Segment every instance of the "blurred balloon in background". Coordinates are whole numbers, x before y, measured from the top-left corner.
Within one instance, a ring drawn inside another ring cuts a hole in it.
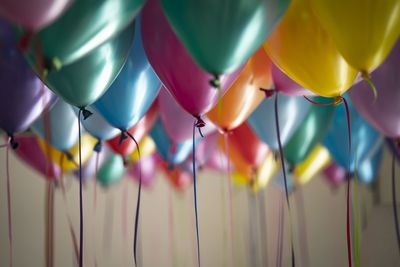
[[[96,178],[96,174],[99,170],[102,165],[109,159],[112,153],[109,148],[106,146],[99,152],[94,152],[82,167],[81,175],[83,183],[84,182],[85,182],[92,179],[92,178]],[[74,173],[75,177],[79,180],[80,179],[79,170],[80,169],[78,169],[74,171]]]
[[[98,171],[96,179],[103,187],[107,187],[112,185],[120,181],[125,172],[124,162],[122,157],[119,155],[112,153],[111,153],[110,157],[104,162]]]
[[[127,173],[133,179],[138,182],[139,182],[139,180],[140,176],[142,180],[142,184],[147,187],[151,186],[153,182],[156,175],[157,169],[158,160],[156,154],[151,154],[153,155],[143,156],[140,161],[141,162],[135,162],[134,165],[129,168]],[[141,170],[141,176],[138,175]],[[139,163],[140,165],[140,170],[139,167]]]

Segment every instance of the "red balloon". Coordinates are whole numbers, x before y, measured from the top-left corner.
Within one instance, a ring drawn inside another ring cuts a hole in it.
[[[152,127],[157,119],[158,111],[158,107],[155,102],[142,119],[135,125],[128,130],[128,131],[136,140],[138,143],[145,136]],[[114,152],[124,157],[130,154],[135,151],[136,145],[132,139],[127,138],[120,143],[120,136],[117,136],[112,139],[108,140],[107,143],[111,148]]]

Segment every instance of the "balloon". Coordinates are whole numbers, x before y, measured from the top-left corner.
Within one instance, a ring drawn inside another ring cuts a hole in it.
[[[135,138],[137,142],[140,142],[143,137],[148,133],[153,126],[157,118],[158,110],[157,105],[153,105],[148,111],[144,117],[134,126],[127,131]],[[121,136],[117,136],[112,139],[107,141],[107,143],[111,148],[114,152],[124,157],[129,155],[136,149],[136,145],[132,139],[127,138],[121,142]]]
[[[352,150],[349,154],[348,141],[348,134],[347,123],[344,104],[336,107],[334,118],[332,124],[327,133],[323,141],[323,145],[329,150],[336,163],[343,167],[350,172],[354,172],[355,162],[362,162],[376,152],[376,151],[381,145],[384,140],[384,138],[359,115],[352,105],[350,100],[349,102],[349,107],[351,127],[351,142]],[[349,159],[350,161],[350,167],[349,164]]]
[[[96,101],[108,88],[120,71],[124,63],[130,47],[134,31],[133,25],[131,25],[111,39],[99,46],[83,57],[71,64],[63,67],[58,71],[50,71],[46,77],[49,88],[71,105],[81,108],[88,106]],[[57,42],[52,43],[58,43],[61,41],[56,38]]]
[[[144,8],[141,15],[142,22],[141,26],[144,48],[150,63],[163,84],[181,106],[189,113],[197,117],[202,115],[208,111],[215,105],[219,98],[233,82],[237,76],[238,72],[232,74],[221,78],[221,88],[217,90],[211,86],[209,82],[212,77],[201,69],[193,60],[178,39],[164,16],[160,6],[156,1],[149,1]]]
[[[217,105],[207,113],[207,117],[222,130],[227,131],[234,129],[244,122],[247,118],[261,102],[265,96],[264,92],[260,90],[260,88],[267,89],[271,88],[272,84],[271,73],[271,64],[269,59],[261,47],[251,58],[250,58],[240,73],[239,76],[226,93],[219,101]]]
[[[192,138],[193,123],[194,123],[193,117],[182,108],[164,87],[160,91],[158,98],[158,103],[160,111],[160,116],[161,120],[166,132],[173,142],[177,143],[185,141],[188,139]],[[215,130],[214,124],[208,122],[207,118],[203,118],[206,124],[202,129],[203,136]]]
[[[60,16],[70,4],[73,0],[32,0],[28,1],[22,0],[0,0],[0,15],[17,24],[22,26],[30,31],[36,31],[46,26],[52,22]]]
[[[125,131],[137,123],[142,118],[156,98],[160,88],[160,82],[149,63],[145,54],[143,47],[139,21],[135,26],[135,33],[134,40],[129,53],[127,61],[116,79],[107,91],[94,105],[98,110],[111,125],[121,130]]]
[[[67,152],[71,159],[68,159],[65,153],[54,148],[40,139],[38,139],[41,148],[43,152],[48,156],[51,161],[56,163],[60,167],[63,172],[66,172],[77,169],[80,166],[78,165],[79,159],[79,144],[77,144],[73,147],[67,151]],[[83,134],[81,140],[81,156],[82,166],[89,159],[93,152],[93,149],[96,143],[96,140],[88,134]]]
[[[85,182],[91,179],[96,177],[96,173],[99,171],[100,167],[101,166],[109,159],[112,153],[107,147],[106,147],[99,152],[93,153],[87,161],[82,167],[81,175],[82,177],[82,181]],[[74,171],[74,173],[75,177],[79,180],[80,176],[79,171],[79,169],[78,169]]]
[[[140,156],[141,158],[149,157],[155,153],[156,149],[156,148],[155,144],[153,140],[150,136],[146,136],[139,142]],[[138,151],[135,148],[135,151],[129,155],[129,159],[134,163],[140,160]]]
[[[275,90],[283,94],[290,96],[304,96],[304,95],[308,96],[313,95],[313,93],[302,87],[302,86],[295,82],[284,73],[277,67],[273,64],[272,63],[271,74],[272,74],[273,86]]]
[[[329,152],[326,148],[319,144],[318,143],[305,159],[305,160],[300,163],[294,168],[293,175],[294,182],[297,184],[305,184],[307,183],[320,172],[328,166],[331,160]]]
[[[72,107],[64,101],[60,99],[52,108],[49,112],[42,115],[39,119],[35,121],[31,127],[31,129],[36,135],[45,140],[55,148],[61,151],[66,151],[72,147],[78,142],[79,130],[78,123],[78,119]]]
[[[111,154],[110,158],[102,165],[98,171],[96,179],[102,186],[106,187],[116,183],[116,182],[120,181],[122,177],[125,172],[124,162],[122,157],[119,155],[115,154]]]
[[[195,60],[202,68],[210,73],[218,75],[224,73],[229,73],[235,70],[249,58],[261,45],[271,32],[286,10],[289,4],[290,0],[244,0],[226,1],[204,0],[200,2],[196,0],[160,0],[167,18],[179,38],[188,50]]]
[[[34,135],[20,135],[15,138],[15,140],[19,145],[18,149],[13,150],[18,157],[39,173],[45,177],[52,180],[57,179],[61,176],[61,171],[58,165],[52,161],[47,159],[44,151],[42,150],[38,140]]]
[[[390,137],[400,137],[400,108],[398,101],[400,98],[400,73],[399,69],[400,65],[400,41],[395,46],[392,52],[382,65],[372,73],[371,79],[379,90],[377,99],[374,95],[373,92],[369,89],[367,84],[363,82],[357,84],[348,92],[354,106],[361,115],[379,131],[383,134]]]
[[[327,106],[320,106],[312,105],[310,108],[308,113],[298,128],[283,148],[284,152],[285,158],[289,164],[294,165],[303,161],[314,148],[322,139],[325,135],[332,122],[335,110],[335,106],[331,105]],[[319,103],[330,103],[334,100],[318,97],[313,100]]]
[[[346,170],[342,167],[333,162],[331,162],[331,164],[326,167],[323,171],[324,175],[325,175],[326,179],[332,186],[336,187],[340,184],[344,182],[346,178]]]
[[[56,98],[31,70],[23,57],[16,48],[13,39],[12,30],[8,24],[0,20],[0,81],[1,85],[0,94],[0,128],[10,135],[24,131],[41,115],[42,111],[50,107],[55,102]]]
[[[70,64],[85,56],[105,43],[112,39],[117,35],[131,23],[143,4],[145,0],[80,0],[74,2],[62,16],[49,26],[40,31],[37,35],[33,36],[28,48],[27,49],[29,62],[36,67],[35,69],[41,70],[40,61],[44,58],[46,66],[44,67],[57,69]],[[115,53],[106,48],[103,57]],[[35,46],[39,46],[42,53],[38,54]],[[99,56],[99,66],[101,65]]]
[[[141,174],[142,184],[147,187],[151,186],[151,185],[154,180],[156,174],[157,166],[157,159],[156,155],[149,155],[151,156],[146,156],[141,158],[140,163],[140,168]],[[138,182],[139,182],[139,164],[137,161],[133,166],[128,169],[128,173],[130,177],[131,177]]]
[[[84,108],[87,110],[91,112],[92,114],[89,119],[82,119],[81,117],[81,122],[85,129],[87,131],[94,137],[100,141],[107,140],[111,139],[117,136],[120,132],[120,130],[110,125],[97,110],[92,104],[91,106]],[[74,108],[75,112],[78,116],[79,113],[79,109],[78,108]]]
[[[377,1],[373,0],[326,0],[322,1],[318,0],[311,0],[310,2],[314,11],[320,22],[335,42],[340,52],[349,64],[356,69],[366,73],[374,69],[381,64],[388,54],[398,38],[400,33],[400,2],[396,0]]]
[[[281,94],[278,94],[278,110],[281,142],[283,146],[285,146],[296,130],[301,124],[309,110],[311,105],[308,101],[300,97],[292,97]],[[278,148],[278,143],[276,131],[274,100],[272,99],[265,99],[248,118],[248,122],[258,137],[272,149],[277,150]]]
[[[364,161],[360,162],[359,166],[357,166],[357,175],[359,180],[364,183],[369,183],[373,182],[376,177],[383,158],[383,146],[381,146],[372,157],[365,159]]]
[[[266,187],[269,183],[272,178],[275,174],[278,169],[279,164],[277,160],[272,152],[271,152],[269,153],[268,153],[266,158],[263,160],[262,164],[258,167],[257,172],[255,179],[252,183],[251,186],[252,186],[252,190],[256,192]]]
[[[191,184],[193,180],[192,178],[192,174],[184,171],[177,167],[178,166],[173,166],[171,167],[168,163],[164,162],[160,162],[161,169],[167,178],[176,190],[182,190],[184,189]]]
[[[349,66],[339,52],[334,42],[329,35],[321,26],[312,11],[307,0],[292,0],[291,4],[289,8],[281,22],[264,45],[265,48],[272,61],[291,78],[302,86],[319,95],[327,97],[332,97],[341,95],[351,86],[357,74],[356,70]]]
[[[174,143],[169,139],[163,126],[159,118],[155,123],[151,131],[150,130],[150,135],[156,144],[157,150],[161,156],[163,160],[164,160],[173,165],[178,164],[184,161],[189,155],[192,151],[192,141],[193,140],[189,139],[181,143]]]

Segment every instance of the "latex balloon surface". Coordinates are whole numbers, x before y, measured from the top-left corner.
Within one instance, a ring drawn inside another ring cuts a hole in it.
[[[293,0],[290,5],[281,22],[264,45],[265,48],[272,61],[291,78],[305,88],[319,95],[327,97],[337,96],[343,94],[352,84],[357,74],[356,70],[349,66],[340,53],[328,32],[324,30],[313,13],[307,0]]]
[[[177,35],[199,65],[205,70],[213,74],[218,74],[229,73],[235,70],[249,58],[261,45],[271,32],[286,10],[289,4],[289,0],[239,0],[223,1],[205,0],[201,1],[193,0],[162,0],[161,3],[167,17]]]
[[[361,182],[366,183],[372,183],[377,177],[378,172],[381,165],[382,160],[383,156],[383,146],[377,150],[375,154],[361,162],[360,163],[357,167],[357,172],[358,178]]]
[[[157,1],[149,1],[145,6],[142,12],[141,19],[142,23],[141,28],[144,46],[147,55],[150,63],[163,84],[181,106],[189,113],[196,116],[200,116],[207,112],[215,105],[219,98],[232,83],[238,75],[238,71],[230,75],[221,77],[221,87],[218,91],[209,84],[213,76],[202,70],[194,61],[188,53],[186,49],[180,42],[171,28],[163,13]]]
[[[82,173],[81,171],[82,181],[85,182],[92,179],[92,178],[96,178],[96,174],[99,170],[102,165],[109,159],[112,153],[109,148],[106,147],[102,148],[100,152],[94,152],[82,167]],[[75,177],[79,180],[80,177],[79,168],[78,169],[74,171],[74,173]]]
[[[140,23],[137,21],[136,26],[134,40],[127,59],[123,68],[107,91],[94,105],[107,121],[113,126],[122,130],[126,130],[133,126],[142,118],[156,98],[160,89],[161,84],[148,61],[143,47],[140,29]]]
[[[313,9],[323,27],[326,29],[335,42],[340,52],[350,65],[358,70],[368,72],[373,70],[382,63],[399,37],[400,31],[400,2],[396,0],[374,1],[376,0],[310,0]]]
[[[24,131],[40,116],[43,111],[47,109],[55,102],[56,98],[51,92],[40,80],[31,69],[17,49],[14,41],[11,26],[4,21],[0,19],[0,81],[1,85],[0,92],[0,128],[11,135],[15,133]]]
[[[76,0],[59,19],[39,32],[32,39],[28,48],[28,55],[29,61],[39,69],[40,56],[37,52],[35,46],[40,45],[43,57],[49,68],[53,67],[57,68],[71,64],[94,50],[99,46],[111,39],[113,39],[131,23],[143,4],[145,0]]]
[[[155,154],[153,155],[145,156],[141,158],[140,162],[141,163],[137,162],[133,166],[128,169],[128,173],[135,181],[139,182],[140,176],[139,177],[139,173],[141,170],[141,175],[142,183],[143,185],[148,187],[152,184],[156,175],[157,167],[158,160],[156,155]],[[139,163],[140,164],[140,171],[139,169]]]
[[[286,145],[289,140],[297,129],[301,124],[309,111],[311,104],[301,97],[294,97],[278,94],[278,110],[281,141],[283,146]],[[258,137],[272,149],[277,150],[278,148],[278,144],[275,119],[275,100],[272,98],[263,100],[263,101],[249,117],[248,122]]]
[[[327,181],[335,188],[337,187],[345,181],[346,177],[346,171],[344,168],[332,161],[331,164],[326,167],[323,171],[324,176],[325,176]]]
[[[264,50],[261,47],[248,61],[240,73],[239,76],[229,89],[212,110],[207,113],[207,117],[222,130],[228,131],[234,129],[244,122],[247,118],[261,102],[265,96],[264,92],[260,90],[260,88],[267,89],[271,88],[272,84],[271,73],[271,63]]]
[[[277,67],[273,64],[272,63],[271,71],[273,83],[273,88],[277,91],[283,94],[290,96],[302,96],[307,95],[305,96],[313,95],[313,93],[303,87],[294,81],[290,78]]]
[[[154,142],[150,136],[146,136],[139,142],[140,156],[144,158],[147,157],[149,157],[155,153],[156,151],[156,147]],[[136,162],[140,160],[138,151],[135,148],[135,151],[129,155],[129,159],[133,162]]]
[[[122,157],[121,156],[116,154],[112,154],[108,160],[106,160],[99,170],[96,178],[99,183],[103,186],[109,186],[121,180],[122,177],[125,172],[124,162]]]
[[[360,114],[379,131],[386,136],[395,138],[400,136],[400,107],[399,103],[400,95],[400,42],[398,42],[393,49],[390,55],[381,66],[372,73],[371,78],[378,90],[378,95],[376,98],[366,82],[361,82],[357,84],[349,91],[349,95],[355,107]]]

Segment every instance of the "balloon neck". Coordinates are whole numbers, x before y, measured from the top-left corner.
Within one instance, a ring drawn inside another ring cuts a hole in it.
[[[98,153],[100,153],[102,149],[102,144],[101,140],[98,140],[94,147],[94,151]]]
[[[201,137],[205,137],[204,136],[201,130],[202,127],[205,127],[206,124],[205,123],[201,118],[200,116],[195,116],[196,120],[194,124],[194,126],[198,128],[199,133]]]
[[[69,161],[74,161],[73,156],[69,151],[64,151],[64,153],[66,157]]]
[[[376,101],[378,94],[377,89],[371,78],[370,74],[366,71],[361,71],[361,74],[363,79],[369,86],[374,96],[374,101]]]
[[[294,165],[290,164],[288,167],[288,172],[291,174],[293,174],[295,167]]]
[[[17,149],[19,145],[17,141],[16,143],[14,136],[13,135],[9,135],[9,143],[12,149],[15,150]]]
[[[213,88],[218,89],[219,89],[221,85],[220,76],[217,74],[212,75],[214,76],[213,79],[210,80],[209,83]]]
[[[123,160],[123,164],[124,168],[127,168],[129,166],[129,162],[127,158],[124,157]]]
[[[124,140],[128,138],[125,132],[123,131],[121,131],[121,133],[118,144],[121,145]]]
[[[271,89],[259,88],[259,90],[264,92],[265,96],[266,99],[267,97],[267,99],[272,97],[276,92],[276,90],[275,89]]]
[[[84,120],[85,120],[91,116],[93,115],[93,113],[85,108],[81,108],[82,115]]]
[[[326,103],[320,103],[315,101],[311,99],[306,96],[303,96],[306,100],[314,105],[319,106],[336,106],[340,104],[344,101],[344,98],[341,96],[337,96],[332,102]]]

